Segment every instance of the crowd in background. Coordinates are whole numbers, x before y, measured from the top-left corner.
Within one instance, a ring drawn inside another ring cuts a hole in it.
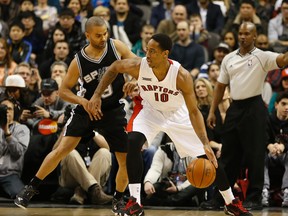
[[[54,146],[69,115],[72,105],[62,100],[58,95],[58,90],[74,55],[87,43],[84,30],[87,17],[99,16],[106,20],[111,37],[121,40],[139,57],[145,57],[147,42],[154,33],[165,33],[171,37],[173,44],[169,57],[180,62],[182,66],[190,72],[193,78],[198,107],[206,120],[212,102],[213,90],[219,74],[223,57],[238,48],[238,28],[243,21],[253,22],[256,26],[258,35],[254,44],[259,49],[281,53],[287,51],[288,39],[288,0],[244,0],[240,1],[228,0],[94,0],[0,0],[0,82],[1,104],[6,104],[8,115],[6,122],[1,120],[0,139],[0,183],[3,196],[13,198],[36,172],[44,158]],[[171,142],[165,134],[159,134],[151,146],[143,149],[145,169],[143,184],[143,195],[147,198],[143,204],[172,205],[193,205],[198,206],[200,202],[209,199],[211,195],[211,189],[201,190],[192,187],[185,178],[185,164],[189,163],[190,158],[180,159]],[[268,207],[270,199],[269,193],[277,187],[269,182],[269,167],[274,166],[286,168],[288,164],[286,157],[288,146],[287,132],[288,106],[288,96],[282,93],[288,91],[288,67],[269,71],[263,87],[262,97],[273,120],[268,131],[265,179],[262,204]],[[101,135],[96,132],[92,140],[82,140],[76,150],[83,159],[84,165],[101,185],[108,194],[113,194],[117,165],[113,153],[111,159],[106,155],[109,149]],[[47,184],[55,184],[62,186],[52,195],[52,201],[66,200],[80,204],[86,203],[87,195],[75,181],[69,182],[62,177],[69,167],[69,158],[65,158],[57,170],[45,180]],[[218,110],[219,126],[213,131],[207,128],[210,143],[217,157],[221,157],[221,126],[225,119],[225,113],[231,102],[228,87]],[[137,106],[142,103],[139,97],[139,90],[135,89],[134,93],[123,98],[128,120]],[[284,173],[283,182],[277,185],[283,197],[283,207],[288,207],[288,179]],[[101,151],[101,174],[90,167],[97,165]],[[152,183],[160,192],[153,195],[148,193]],[[169,191],[170,180],[177,186],[177,191]],[[12,182],[15,187],[8,187],[7,181]],[[0,106],[0,119],[4,114]],[[78,91],[78,85],[73,90]],[[276,180],[283,177],[276,176]],[[235,185],[236,192],[239,185]],[[272,147],[275,142],[277,147]]]

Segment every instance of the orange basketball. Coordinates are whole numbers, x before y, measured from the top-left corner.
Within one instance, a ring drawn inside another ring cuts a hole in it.
[[[199,188],[206,188],[211,185],[214,181],[216,177],[216,170],[214,166],[208,159],[200,158],[195,158],[188,166],[186,172],[187,179],[188,179],[192,186]]]

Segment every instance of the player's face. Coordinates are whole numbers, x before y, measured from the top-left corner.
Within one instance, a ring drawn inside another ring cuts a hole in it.
[[[149,66],[149,67],[153,68],[157,67],[162,64],[163,60],[166,60],[165,55],[166,57],[166,52],[162,50],[159,46],[159,45],[160,44],[152,39],[148,42],[147,47],[147,53],[146,51],[147,62]]]
[[[87,38],[91,45],[93,47],[97,49],[103,49],[107,46],[106,45],[108,38],[108,30],[106,26],[104,25],[102,26],[94,26],[92,27],[85,33]]]

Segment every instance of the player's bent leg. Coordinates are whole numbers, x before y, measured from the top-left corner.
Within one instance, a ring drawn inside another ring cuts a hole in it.
[[[224,211],[226,215],[245,216],[250,216],[252,215],[248,210],[243,207],[242,203],[239,199],[234,197],[225,172],[221,163],[221,162],[218,163],[218,167],[216,170],[216,177],[215,182],[222,196],[225,201]],[[199,157],[203,157],[207,159],[206,155],[202,156]]]
[[[40,181],[42,180],[55,169],[63,158],[67,155],[76,147],[79,142],[81,138],[82,137],[62,137],[60,142],[58,146],[47,155],[44,160],[36,175],[36,178]],[[25,209],[29,204],[29,202],[34,195],[38,193],[39,193],[36,186],[31,184],[31,181],[29,184],[24,187],[16,197],[14,200],[14,202],[17,206]]]

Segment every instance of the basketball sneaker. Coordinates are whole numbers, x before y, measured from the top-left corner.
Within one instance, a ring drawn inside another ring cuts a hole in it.
[[[29,203],[29,202],[34,195],[39,194],[39,191],[35,189],[30,185],[26,185],[20,192],[21,193],[17,194],[15,200],[14,198],[14,203],[19,207],[25,209],[26,209]]]
[[[117,212],[119,216],[144,216],[144,213],[143,206],[138,204],[136,201],[136,198],[135,198],[131,196],[126,204],[126,206],[125,207],[121,209]]]
[[[118,214],[120,210],[125,208],[126,204],[126,202],[125,202],[123,197],[122,197],[119,199],[113,198],[112,203],[112,211],[115,215],[119,215]]]
[[[224,207],[224,211],[226,215],[241,216],[252,216],[252,214],[246,209],[242,206],[242,202],[237,198],[235,198],[229,205],[225,205]]]

